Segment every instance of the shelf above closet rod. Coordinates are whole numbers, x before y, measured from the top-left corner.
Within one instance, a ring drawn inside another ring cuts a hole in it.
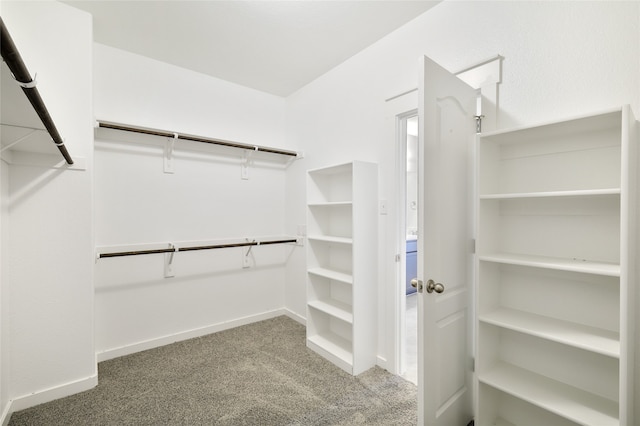
[[[275,154],[293,157],[299,157],[299,153],[295,151],[286,150],[242,143],[213,138],[209,138],[166,131],[164,130],[152,129],[111,122],[102,121],[98,120],[98,127],[103,128],[144,134],[163,137],[174,138],[190,141],[217,145],[248,150]]]
[[[138,255],[155,254],[203,250],[227,248],[237,247],[256,246],[280,244],[292,243],[296,243],[299,241],[295,238],[289,238],[287,239],[261,241],[250,241],[237,243],[233,243],[209,245],[184,247],[173,247],[161,249],[155,249],[132,251],[119,252],[101,253],[98,254],[98,258],[104,258],[130,256]]]
[[[10,34],[1,17],[0,18],[0,39],[3,41],[0,44],[1,55],[4,62],[8,67],[16,82],[21,88],[27,98],[58,149],[68,165],[73,165],[74,163],[55,124],[52,119],[44,102],[36,86],[36,82],[31,76]]]

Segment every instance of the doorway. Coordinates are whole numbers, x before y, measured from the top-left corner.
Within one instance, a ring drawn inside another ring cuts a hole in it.
[[[417,111],[412,111],[398,117],[400,122],[400,129],[398,141],[400,154],[402,152],[405,159],[400,170],[403,176],[399,181],[398,193],[404,195],[400,197],[400,217],[403,240],[400,244],[404,251],[404,267],[405,273],[401,275],[398,285],[401,296],[401,328],[400,335],[402,340],[401,345],[400,363],[402,377],[417,385],[417,364],[418,360],[417,329],[417,300],[418,296],[415,288],[411,286],[411,280],[417,277],[418,212],[418,192],[419,188],[418,169],[418,118]]]

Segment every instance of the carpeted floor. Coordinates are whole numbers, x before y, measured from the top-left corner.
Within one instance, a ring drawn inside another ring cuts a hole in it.
[[[415,425],[417,421],[416,385],[376,367],[356,377],[349,375],[305,347],[305,327],[285,316],[154,349],[99,363],[99,385],[91,390],[12,414],[9,425],[298,425]]]

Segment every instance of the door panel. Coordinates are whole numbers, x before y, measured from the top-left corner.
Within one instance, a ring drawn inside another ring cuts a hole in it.
[[[471,294],[473,275],[472,249],[473,143],[475,135],[475,110],[478,92],[425,56],[421,62],[421,73],[419,93],[420,107],[420,177],[423,189],[419,199],[418,277],[426,286],[429,279],[445,285],[442,293],[422,291],[418,299],[418,335],[419,415],[420,425],[465,426],[472,418],[472,331]]]

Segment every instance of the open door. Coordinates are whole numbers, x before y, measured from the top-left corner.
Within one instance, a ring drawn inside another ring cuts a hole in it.
[[[472,301],[473,263],[472,258],[473,210],[473,151],[475,136],[475,114],[477,91],[425,56],[420,62],[421,70],[419,86],[420,150],[419,177],[422,189],[419,194],[418,281],[418,389],[419,424],[434,426],[465,426],[473,419],[472,380],[473,359],[472,328]]]

